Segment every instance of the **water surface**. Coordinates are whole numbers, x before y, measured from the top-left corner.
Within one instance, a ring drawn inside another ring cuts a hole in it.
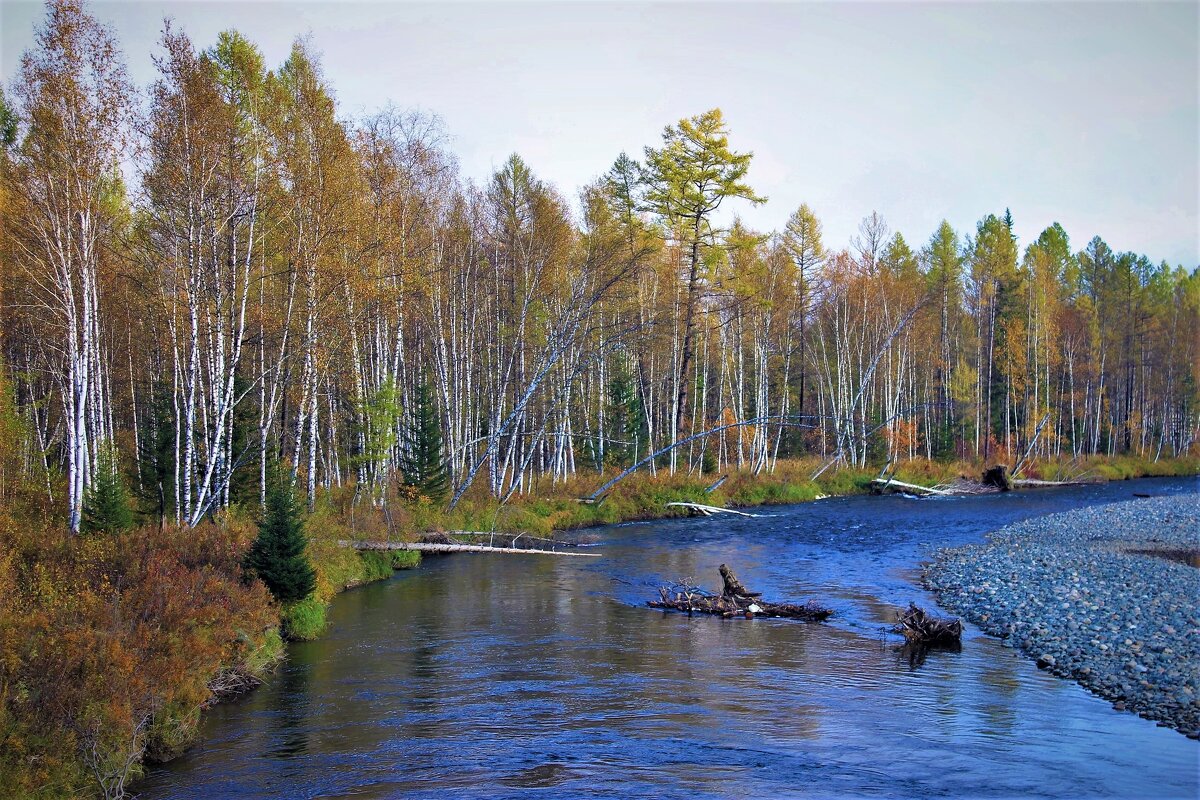
[[[330,611],[331,631],[320,641],[290,646],[288,660],[266,687],[209,712],[200,744],[182,758],[152,770],[137,788],[143,798],[611,797],[1198,797],[1200,743],[1112,707],[1074,684],[1048,675],[1002,643],[967,625],[962,650],[912,657],[886,629],[895,608],[913,601],[932,607],[934,600],[914,583],[921,563],[934,548],[980,540],[985,532],[1021,518],[1129,498],[1133,491],[1161,494],[1200,490],[1196,479],[1132,481],[1089,487],[960,498],[852,497],[761,510],[770,517],[671,520],[598,529],[600,559],[465,554],[426,560],[420,569],[340,595]],[[747,586],[779,601],[819,600],[837,610],[828,623],[695,617],[643,608],[658,584],[685,577],[716,589],[718,564],[729,563]]]

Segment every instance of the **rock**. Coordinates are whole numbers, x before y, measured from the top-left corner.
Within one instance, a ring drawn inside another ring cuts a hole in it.
[[[1194,665],[1200,662],[1200,625],[1195,606],[1184,599],[1200,596],[1200,570],[1168,559],[1130,555],[1126,551],[1145,547],[1152,538],[1157,549],[1200,549],[1200,495],[1177,495],[1084,509],[1023,521],[991,534],[985,544],[938,552],[926,570],[926,586],[938,594],[939,603],[1029,654],[1043,670],[1073,678],[1123,711],[1127,708],[1188,735],[1200,730],[1200,687]]]

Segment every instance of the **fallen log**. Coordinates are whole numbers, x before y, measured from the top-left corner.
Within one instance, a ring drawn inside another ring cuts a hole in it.
[[[877,477],[869,483],[872,491],[878,494],[888,491],[899,492],[920,495],[943,495],[951,493],[942,489],[907,483],[890,478],[886,480]]]
[[[685,584],[677,584],[658,588],[660,599],[647,601],[648,607],[692,613],[701,613],[721,616],[726,618],[741,617],[751,619],[757,616],[821,621],[832,615],[833,611],[812,601],[804,604],[772,603],[761,599],[761,592],[752,592],[745,588],[727,566],[723,564],[719,568],[724,587],[721,595],[713,595],[699,588]]]
[[[502,547],[481,545],[435,542],[382,542],[339,540],[338,545],[342,547],[351,547],[358,550],[410,550],[435,553],[468,552],[569,556],[578,557],[600,557],[600,553],[586,553],[567,550],[557,550],[529,548]]]
[[[957,619],[935,618],[911,602],[907,611],[897,611],[897,620],[893,630],[903,635],[910,643],[934,646],[955,644],[961,642],[962,626],[961,620]]]
[[[706,516],[719,513],[724,513],[753,518],[764,516],[757,514],[749,513],[737,510],[689,502],[670,502],[666,504],[669,507],[681,507],[698,512]]]
[[[711,493],[717,489],[726,482],[730,475],[726,474],[713,483],[705,489],[705,494]]]
[[[1051,481],[1036,479],[1015,479],[1010,482],[1015,490],[1025,488],[1031,489],[1038,488],[1050,488],[1089,485],[1100,482],[1097,480],[1073,480]]]

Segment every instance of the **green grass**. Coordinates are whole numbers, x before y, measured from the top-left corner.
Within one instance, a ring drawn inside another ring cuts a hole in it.
[[[391,567],[395,570],[404,570],[416,568],[421,563],[421,555],[420,551],[404,550],[391,551]]]
[[[281,617],[283,635],[290,640],[310,641],[319,637],[326,627],[326,604],[315,595],[311,595],[303,600],[283,606]]]

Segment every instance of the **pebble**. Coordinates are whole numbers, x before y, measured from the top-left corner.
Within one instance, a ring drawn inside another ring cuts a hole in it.
[[[1131,711],[1193,737],[1200,728],[1200,622],[1200,569],[1167,558],[1129,553],[1128,549],[1200,549],[1200,493],[1146,499],[1075,510],[1021,522],[992,533],[984,544],[939,551],[925,571],[924,584],[938,595],[940,604],[1026,652],[1040,667],[1075,681],[1114,703],[1114,708]]]

